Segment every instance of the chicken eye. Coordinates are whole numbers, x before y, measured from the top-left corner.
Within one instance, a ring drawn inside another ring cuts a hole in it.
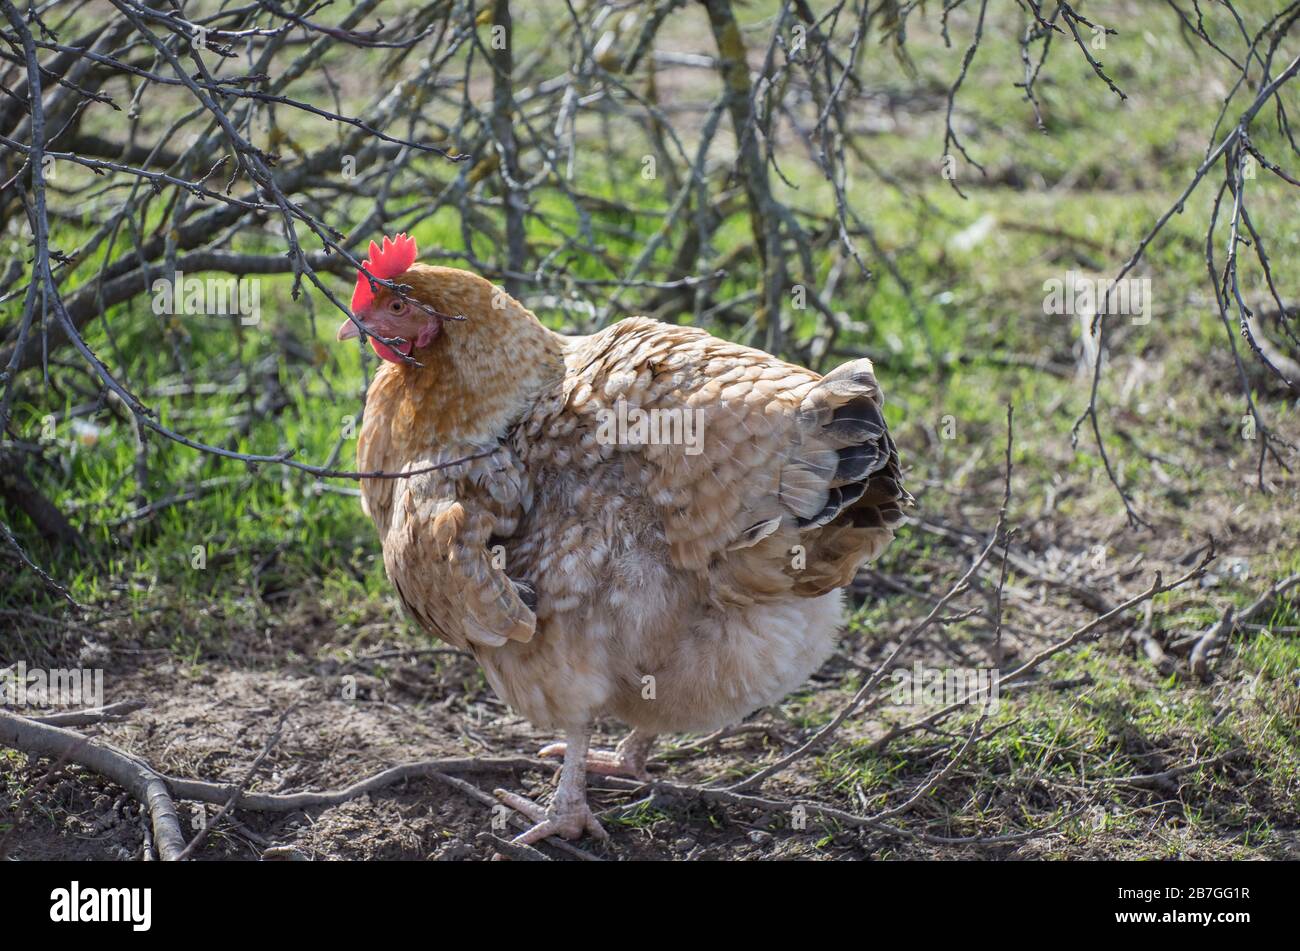
[[[405,305],[403,301],[394,299],[390,302],[389,307],[390,311],[395,314],[399,314],[405,309]]]

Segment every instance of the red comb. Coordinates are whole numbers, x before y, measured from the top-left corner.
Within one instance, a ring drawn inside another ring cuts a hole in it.
[[[417,255],[416,241],[403,232],[394,238],[384,237],[382,247],[377,246],[373,240],[369,244],[368,258],[362,263],[373,277],[390,280],[403,274],[414,262]],[[359,271],[350,309],[355,313],[371,304],[374,296],[365,274]]]

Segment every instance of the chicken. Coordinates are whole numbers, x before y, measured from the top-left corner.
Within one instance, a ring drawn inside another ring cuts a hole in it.
[[[352,312],[337,332],[340,341],[365,334],[384,361],[370,387],[358,445],[359,469],[410,476],[361,480],[362,505],[379,530],[386,571],[411,618],[425,631],[475,655],[495,693],[541,730],[562,732],[566,740],[540,752],[562,758],[558,787],[548,808],[499,789],[498,796],[536,823],[516,840],[528,844],[551,835],[605,837],[586,802],[587,771],[645,778],[646,759],[657,733],[715,730],[782,699],[829,657],[842,619],[842,592],[862,563],[881,555],[912,500],[902,486],[898,454],[881,415],[883,398],[869,359],[847,363],[825,376],[695,329],[634,316],[587,337],[556,334],[504,291],[472,272],[415,263],[416,243],[403,235],[371,247],[365,270],[402,288],[395,292],[359,273]],[[592,721],[610,715],[633,728],[615,752],[588,750]]]

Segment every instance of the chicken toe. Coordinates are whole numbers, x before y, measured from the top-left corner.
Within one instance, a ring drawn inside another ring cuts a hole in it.
[[[552,836],[559,836],[570,840],[577,839],[585,832],[602,841],[608,839],[608,835],[593,814],[584,799],[579,805],[565,808],[552,804],[551,808],[545,808],[518,794],[498,788],[494,793],[500,801],[533,821],[535,825],[515,838],[514,843],[529,845]]]
[[[620,742],[615,750],[587,750],[585,766],[586,772],[601,775],[625,777],[648,783],[650,777],[645,765],[657,735],[634,729]],[[550,744],[538,751],[538,756],[545,758],[560,758],[566,755],[567,745],[564,741]]]

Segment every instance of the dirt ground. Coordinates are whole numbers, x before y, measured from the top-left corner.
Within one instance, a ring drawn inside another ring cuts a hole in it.
[[[341,787],[396,763],[450,757],[519,755],[528,757],[556,737],[535,731],[490,694],[472,659],[447,651],[381,647],[348,664],[328,658],[319,639],[330,632],[326,618],[305,617],[275,631],[275,641],[251,639],[241,662],[209,662],[194,670],[170,661],[154,663],[146,650],[131,667],[111,672],[112,698],[149,697],[149,707],[96,731],[100,738],[141,757],[170,775],[237,780],[262,748],[283,710],[294,709],[254,788],[274,792]],[[411,780],[336,806],[282,815],[238,811],[235,822],[213,833],[202,858],[220,859],[292,858],[315,859],[483,859],[495,850],[476,839],[493,828],[493,810],[461,793],[429,780]],[[75,769],[49,785],[31,802],[12,841],[12,859],[124,860],[139,857],[145,832],[138,806],[110,784]],[[719,822],[698,804],[683,803],[673,816],[636,828],[611,824],[612,842],[595,854],[621,858],[762,858],[806,856],[824,833],[812,827],[803,835],[775,835],[745,815]],[[671,771],[674,781],[704,780],[763,747],[763,736],[750,733]],[[538,758],[534,769],[489,771],[464,777],[487,793],[498,786],[534,796],[548,792],[554,768]],[[625,793],[593,789],[593,809],[627,800]],[[181,817],[195,828],[201,823],[198,804],[180,803]],[[611,746],[618,741],[617,724],[610,724],[595,740]]]

